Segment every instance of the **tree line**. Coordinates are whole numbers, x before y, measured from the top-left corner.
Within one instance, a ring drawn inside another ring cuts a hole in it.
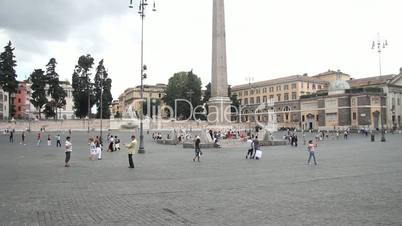
[[[205,112],[203,108],[192,109],[199,113],[204,113],[208,114],[208,102],[211,96],[211,83],[208,83],[205,87],[204,93],[202,90],[202,83],[200,78],[192,71],[186,72],[180,72],[176,73],[169,79],[168,83],[163,100],[165,104],[172,107],[176,106],[176,115],[181,119],[188,119],[191,114],[191,109],[188,103],[182,102],[176,102],[177,99],[184,99],[190,102],[193,107],[199,106],[203,106],[207,112]],[[231,92],[231,87],[229,84],[228,89],[228,94],[233,106],[239,109],[240,103],[236,95]],[[206,120],[206,115],[198,115],[197,119],[194,114],[192,119]]]
[[[73,99],[74,105],[73,107],[75,116],[79,118],[91,117],[91,109],[95,104],[97,108],[96,118],[100,118],[102,110],[102,118],[110,118],[110,111],[109,106],[112,101],[111,89],[112,81],[108,76],[108,73],[104,65],[104,59],[100,60],[95,70],[95,75],[92,83],[90,76],[95,59],[88,54],[79,57],[77,64],[74,69],[72,77]],[[31,84],[32,94],[30,98],[30,102],[37,110],[39,119],[41,119],[43,113],[46,118],[52,118],[57,119],[60,109],[66,105],[66,100],[67,94],[62,85],[63,83],[69,86],[69,82],[60,81],[59,75],[56,70],[57,62],[55,58],[51,58],[47,64],[45,70],[39,69],[34,69],[30,75],[26,82]],[[14,49],[10,40],[0,55],[0,87],[6,92],[8,92],[10,97],[18,91],[18,83],[15,68],[17,64],[14,53]],[[13,117],[15,113],[12,102],[12,98],[8,98],[10,116]]]

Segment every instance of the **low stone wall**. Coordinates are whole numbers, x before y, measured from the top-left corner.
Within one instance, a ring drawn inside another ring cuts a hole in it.
[[[270,141],[266,141],[262,140],[264,141],[260,141],[260,145],[263,146],[276,146],[287,145],[287,141],[283,140],[276,140]]]
[[[172,139],[165,139],[161,140],[156,140],[157,145],[158,144],[169,145],[177,145],[177,141]]]
[[[215,148],[213,143],[207,143],[209,144],[203,143],[201,143],[200,146],[201,149],[206,149],[217,148],[216,146]],[[183,148],[188,149],[192,149],[194,148],[194,144],[192,143],[183,143]]]

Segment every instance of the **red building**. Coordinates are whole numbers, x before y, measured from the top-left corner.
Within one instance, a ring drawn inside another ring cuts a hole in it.
[[[15,95],[13,99],[13,105],[15,112],[13,116],[14,118],[18,119],[25,118],[26,116],[25,109],[27,104],[27,89],[26,82],[24,81],[20,82],[19,83],[17,92]]]

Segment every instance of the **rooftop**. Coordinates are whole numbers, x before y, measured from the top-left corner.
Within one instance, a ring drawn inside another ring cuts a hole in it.
[[[351,87],[359,87],[364,86],[379,85],[384,84],[388,81],[394,78],[397,75],[391,74],[390,75],[386,75],[380,76],[369,77],[358,79],[353,79],[348,81]]]
[[[322,80],[317,78],[310,77],[306,75],[294,75],[290,76],[284,77],[268,80],[251,83],[251,85],[254,88],[272,85],[284,83],[286,83],[298,81],[310,82],[322,84],[328,84],[328,82]],[[239,90],[243,89],[247,89],[251,86],[249,84],[244,84],[240,85],[232,86],[232,90],[236,91]]]

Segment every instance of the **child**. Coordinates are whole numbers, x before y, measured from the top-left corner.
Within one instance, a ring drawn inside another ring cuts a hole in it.
[[[316,160],[315,153],[315,149],[317,146],[317,144],[313,144],[313,142],[311,139],[308,143],[308,148],[307,146],[309,154],[309,155],[307,163],[309,166],[311,158],[313,158],[314,162],[315,165],[319,165],[318,164]]]

